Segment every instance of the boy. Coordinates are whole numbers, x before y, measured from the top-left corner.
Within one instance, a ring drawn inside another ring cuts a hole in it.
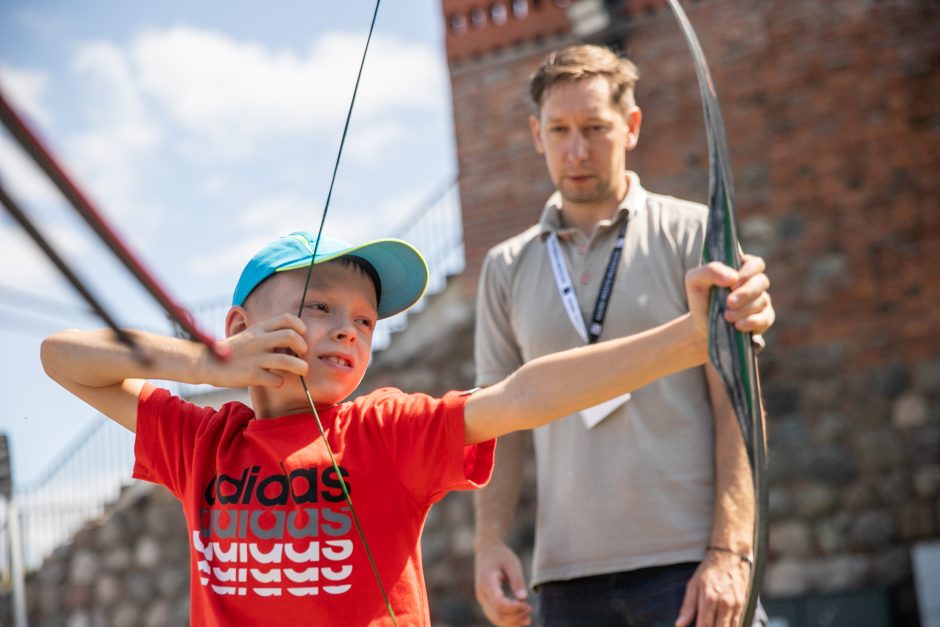
[[[134,476],[166,485],[182,502],[191,542],[191,615],[193,625],[272,624],[354,625],[383,624],[390,619],[326,449],[309,408],[299,376],[306,377],[332,451],[349,491],[394,613],[400,625],[429,625],[419,546],[420,532],[429,507],[449,490],[480,487],[491,472],[496,437],[513,430],[528,429],[637,388],[656,379],[704,363],[707,358],[705,309],[711,285],[733,286],[731,322],[750,317],[766,283],[761,260],[750,260],[739,273],[717,263],[690,271],[686,281],[691,313],[636,336],[576,349],[532,361],[504,381],[474,393],[450,392],[439,399],[385,388],[346,403],[367,369],[375,321],[411,307],[425,292],[428,271],[420,254],[404,242],[383,239],[357,247],[323,236],[313,261],[314,235],[297,232],[269,244],[248,263],[239,280],[226,321],[227,361],[216,361],[205,347],[184,340],[133,332],[150,361],[143,365],[107,331],[64,331],[43,341],[42,362],[48,374],[71,392],[136,434]],[[249,386],[252,408],[234,401],[216,409],[197,407],[143,380],[162,379],[229,387]],[[303,288],[310,263],[315,263],[306,293]]]

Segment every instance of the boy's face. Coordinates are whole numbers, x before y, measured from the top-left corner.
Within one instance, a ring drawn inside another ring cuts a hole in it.
[[[328,262],[314,266],[301,316],[306,326],[307,353],[304,357],[309,365],[307,381],[313,399],[318,403],[335,403],[343,400],[355,390],[364,375],[370,359],[373,334],[378,315],[375,288],[370,278],[356,266],[337,262]],[[250,326],[285,313],[297,315],[307,270],[300,269],[276,274],[266,280],[250,295],[245,307]],[[275,395],[303,396],[302,388],[296,376],[287,376],[283,387],[268,392]]]

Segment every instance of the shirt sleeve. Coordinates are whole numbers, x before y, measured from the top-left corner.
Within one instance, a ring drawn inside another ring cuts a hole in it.
[[[707,207],[701,206],[698,211],[689,211],[684,214],[682,219],[679,223],[681,230],[677,238],[679,245],[679,254],[682,260],[685,272],[703,265],[703,259],[706,225],[708,211]]]
[[[418,502],[430,504],[440,499],[449,491],[473,489],[483,486],[489,481],[494,461],[495,439],[474,445],[464,445],[464,407],[470,393],[450,392],[439,399],[423,394],[406,394],[396,391],[377,399],[370,409],[373,416],[368,419],[381,430],[382,442],[402,483]]]
[[[510,254],[497,248],[490,251],[483,263],[478,290],[474,339],[474,358],[476,370],[476,385],[481,386],[491,385],[502,380],[523,365],[523,359],[511,323],[510,262],[506,257]]]
[[[193,454],[197,436],[202,426],[216,410],[204,408],[185,401],[173,395],[169,391],[146,383],[141,391],[138,401],[136,438],[134,447],[135,461],[133,477],[164,485],[177,497],[181,496],[191,475]]]

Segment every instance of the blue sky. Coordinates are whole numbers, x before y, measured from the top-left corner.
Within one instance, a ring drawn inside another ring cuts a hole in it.
[[[245,260],[264,242],[297,228],[317,228],[373,5],[367,1],[148,3],[3,0],[0,4],[0,89],[22,110],[96,204],[174,296],[185,304],[228,295]],[[389,235],[407,214],[456,172],[439,0],[394,0],[381,7],[328,217],[326,231],[354,242]],[[63,326],[96,327],[99,323],[82,312],[82,303],[16,225],[0,211],[0,388],[5,399],[0,426],[12,439],[17,484],[32,480],[95,415],[45,378],[37,356],[41,337]],[[0,132],[0,175],[4,184],[125,326],[166,329],[159,310],[112,260],[92,234],[44,180],[5,132]],[[22,292],[58,303],[52,308]]]

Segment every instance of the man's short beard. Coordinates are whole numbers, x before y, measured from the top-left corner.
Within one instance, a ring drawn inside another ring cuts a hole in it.
[[[573,194],[568,191],[562,185],[558,188],[563,200],[571,203],[584,204],[594,203],[606,200],[613,194],[613,188],[609,181],[598,181],[597,186],[590,190],[580,190]]]

